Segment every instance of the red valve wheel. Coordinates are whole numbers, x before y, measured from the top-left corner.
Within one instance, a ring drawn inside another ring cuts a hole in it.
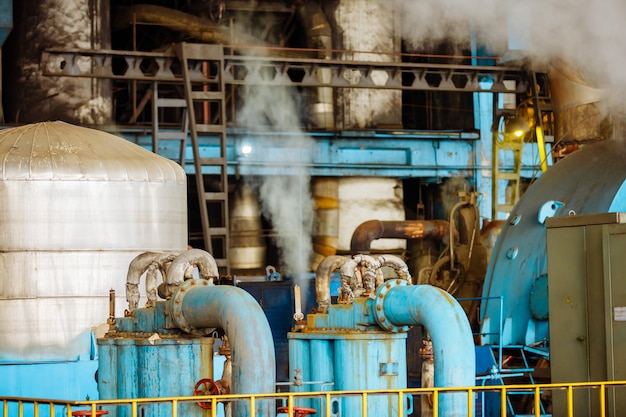
[[[312,408],[300,407],[293,407],[293,417],[302,417],[306,416],[310,414],[316,414],[317,410]],[[288,408],[287,406],[283,406],[276,409],[280,413],[286,413],[288,412]]]
[[[97,410],[93,413],[91,409],[89,410],[78,410],[71,412],[72,416],[79,417],[83,417],[88,416],[86,417],[94,416],[99,417],[103,415],[108,414],[108,411],[104,410]]]
[[[194,395],[198,396],[201,395],[218,395],[221,393],[219,388],[215,382],[212,379],[206,378],[200,380],[195,384],[194,389]],[[197,402],[198,406],[204,409],[212,409],[211,402]]]

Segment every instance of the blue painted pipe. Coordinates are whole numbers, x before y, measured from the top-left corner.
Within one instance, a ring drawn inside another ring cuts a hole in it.
[[[232,393],[239,394],[274,393],[276,380],[275,352],[271,330],[265,314],[256,300],[248,293],[240,288],[226,285],[215,286],[207,281],[191,279],[184,282],[176,291],[171,300],[174,320],[182,330],[189,332],[212,328],[220,328],[224,330],[229,340],[232,356]],[[257,416],[274,416],[275,412],[270,400],[258,401],[255,408]],[[246,416],[250,414],[249,404],[246,400],[232,403],[234,416]]]
[[[465,312],[457,301],[448,293],[436,287],[428,285],[407,285],[403,280],[391,280],[377,290],[374,316],[380,325],[391,330],[397,327],[422,325],[427,329],[432,341],[434,357],[434,387],[467,387],[475,385],[475,351],[471,328]],[[467,395],[464,393],[440,394],[439,416],[467,416]]]

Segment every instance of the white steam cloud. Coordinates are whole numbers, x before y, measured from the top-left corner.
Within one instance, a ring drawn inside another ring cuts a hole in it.
[[[303,134],[300,129],[303,123],[298,116],[299,105],[294,95],[287,94],[285,90],[269,87],[255,87],[249,89],[244,105],[237,117],[249,126],[262,126],[273,132],[289,132],[288,136],[261,134],[254,142],[255,152],[252,156],[255,162],[271,167],[277,174],[258,177],[247,177],[246,181],[259,195],[264,216],[272,222],[275,242],[287,273],[291,274],[297,279],[309,270],[309,263],[312,253],[311,237],[314,219],[314,204],[310,190],[310,168],[315,148],[313,139]]]
[[[600,0],[592,2],[578,0],[397,0],[403,38],[417,51],[443,40],[449,40],[459,45],[467,45],[472,29],[478,41],[491,49],[493,54],[502,54],[508,49],[523,49],[538,62],[547,62],[554,58],[560,58],[574,66],[599,88],[609,88],[618,98],[626,92],[626,73],[623,69],[626,62],[626,2],[622,0]]]

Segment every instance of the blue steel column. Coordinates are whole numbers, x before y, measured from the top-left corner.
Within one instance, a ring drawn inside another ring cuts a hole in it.
[[[372,304],[373,314],[381,327],[392,330],[399,326],[423,325],[427,330],[433,342],[434,364],[434,387],[462,387],[475,385],[475,352],[471,328],[466,315],[457,301],[448,293],[436,287],[428,285],[408,285],[402,280],[389,280],[377,290],[376,302]],[[467,393],[455,394],[441,394],[439,413],[448,417],[467,416]]]
[[[493,117],[493,93],[487,93],[473,92],[474,116],[474,128],[479,130],[480,134],[480,140],[475,143],[474,164],[479,168],[475,170],[476,176],[476,190],[482,194],[483,198],[478,201],[479,210],[482,218],[490,219],[492,211],[491,207],[492,203],[492,181],[493,177],[492,166],[492,147],[493,137],[492,133]],[[491,66],[496,65],[495,59],[484,59],[478,60],[477,57],[482,56],[488,57],[492,55],[477,44],[476,31],[472,30],[471,35],[472,65],[487,65]],[[479,80],[479,82],[486,90],[488,85],[493,83],[493,79],[489,78]]]
[[[276,380],[275,355],[272,333],[265,314],[256,300],[248,293],[240,288],[226,285],[216,286],[205,280],[187,280],[179,287],[171,300],[174,319],[180,329],[191,333],[199,329],[220,328],[227,333],[232,353],[232,383],[233,393],[243,394],[274,393]],[[256,416],[274,416],[275,410],[270,401],[257,401]],[[238,416],[250,415],[249,402],[234,402],[233,407],[233,415]]]

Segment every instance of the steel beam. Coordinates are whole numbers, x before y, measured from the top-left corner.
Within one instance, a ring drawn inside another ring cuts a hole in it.
[[[371,62],[313,59],[297,57],[280,57],[224,55],[224,75],[226,84],[237,85],[255,85],[309,87],[360,88],[464,92],[524,93],[528,86],[528,74],[520,68],[499,66],[485,66],[390,62]],[[41,66],[44,75],[101,78],[154,82],[182,82],[179,61],[173,51],[153,52],[109,50],[49,49],[42,53]],[[324,75],[330,71],[330,79]]]

